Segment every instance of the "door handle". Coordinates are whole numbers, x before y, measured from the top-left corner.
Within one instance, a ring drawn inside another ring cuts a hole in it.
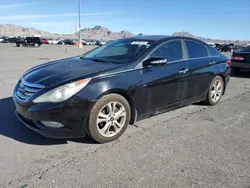
[[[179,73],[183,74],[189,71],[189,69],[187,68],[180,70]]]
[[[209,65],[212,65],[216,64],[216,61],[210,61]]]

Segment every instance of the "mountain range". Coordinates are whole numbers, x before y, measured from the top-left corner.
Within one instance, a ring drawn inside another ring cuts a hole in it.
[[[39,35],[43,37],[58,38],[58,37],[67,38],[78,38],[78,32],[71,34],[56,34],[45,31],[37,30],[39,29],[30,28],[26,28],[21,26],[10,24],[0,24],[0,36],[30,36]],[[124,30],[119,32],[113,32],[107,28],[100,26],[96,26],[92,28],[85,28],[81,30],[82,38],[87,39],[98,39],[111,40],[130,37],[136,35],[132,33]]]
[[[28,28],[12,24],[0,24],[0,36],[30,36],[39,35],[43,37],[56,38],[78,38],[78,32],[71,34],[54,34],[46,31],[42,31],[37,29],[32,28]],[[98,39],[111,40],[130,37],[135,36],[135,34],[131,32],[125,30],[118,32],[114,32],[110,30],[107,28],[100,26],[96,26],[92,28],[85,28],[81,30],[82,38],[87,39]],[[216,39],[206,38],[193,35],[187,32],[177,32],[172,35],[177,36],[184,36],[196,38],[207,42],[216,43],[235,43],[239,45],[246,45],[250,43],[250,41],[244,40],[245,41],[240,41]]]

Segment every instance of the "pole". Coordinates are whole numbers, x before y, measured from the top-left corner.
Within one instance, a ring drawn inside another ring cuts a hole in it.
[[[78,4],[79,14],[79,38],[78,45],[80,49],[82,47],[81,38],[81,0],[78,0]]]

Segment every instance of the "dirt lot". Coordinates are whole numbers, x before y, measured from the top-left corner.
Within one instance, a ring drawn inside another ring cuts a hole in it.
[[[153,187],[207,187],[220,188],[225,187],[250,188],[250,73],[246,72],[232,76],[227,92],[222,101],[216,106],[212,107],[193,105],[153,117],[136,123],[136,126],[130,126],[124,135],[117,141],[103,145],[95,144],[90,139],[57,140],[45,138],[36,133],[29,130],[16,119],[12,99],[13,88],[20,77],[28,68],[48,61],[81,54],[90,49],[91,47],[78,48],[74,46],[54,46],[44,45],[39,48],[17,48],[10,44],[0,44],[0,170],[0,187],[59,187],[101,187],[130,187]]]

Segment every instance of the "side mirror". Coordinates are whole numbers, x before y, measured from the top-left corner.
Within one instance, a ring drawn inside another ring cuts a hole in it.
[[[167,63],[167,59],[162,57],[152,57],[148,59],[143,62],[143,67],[152,66],[157,66],[162,65]]]

